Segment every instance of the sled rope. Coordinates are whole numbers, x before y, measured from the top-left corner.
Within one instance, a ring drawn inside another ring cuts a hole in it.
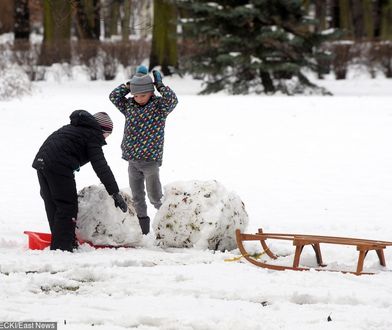
[[[262,255],[266,254],[266,252],[270,249],[268,248],[260,253],[250,254],[241,254],[240,256],[231,258],[224,259],[225,262],[230,262],[239,261],[241,258],[249,256],[255,259],[259,259]]]

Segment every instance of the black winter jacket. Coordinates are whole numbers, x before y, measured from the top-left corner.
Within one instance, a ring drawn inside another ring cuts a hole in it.
[[[33,168],[40,170],[48,170],[59,174],[73,177],[73,172],[90,161],[93,168],[99,178],[104,185],[109,194],[118,193],[119,189],[112,172],[108,165],[102,150],[102,146],[106,144],[101,127],[92,115],[86,111],[82,110],[76,110],[70,115],[71,123],[64,126],[50,135],[43,144],[39,150],[32,164]]]

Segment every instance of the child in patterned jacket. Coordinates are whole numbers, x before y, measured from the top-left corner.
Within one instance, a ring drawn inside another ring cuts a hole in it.
[[[124,134],[121,146],[122,150],[122,158],[128,161],[129,182],[133,197],[134,204],[143,234],[149,234],[150,218],[148,217],[145,196],[145,185],[146,185],[148,197],[152,205],[157,209],[161,206],[162,190],[159,174],[159,168],[162,163],[165,122],[168,115],[176,106],[178,101],[174,92],[162,83],[162,77],[159,71],[153,70],[154,82],[150,76],[145,66],[139,66],[130,81],[115,88],[110,94],[109,98],[125,117],[125,125]],[[154,85],[157,90],[162,96],[155,96],[154,91]],[[126,97],[130,92],[134,97]]]

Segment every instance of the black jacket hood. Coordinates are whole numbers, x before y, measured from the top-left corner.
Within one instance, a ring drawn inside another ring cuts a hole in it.
[[[92,114],[84,110],[76,110],[71,113],[70,117],[71,121],[71,125],[75,126],[79,126],[90,127],[98,130],[102,132],[102,129]]]

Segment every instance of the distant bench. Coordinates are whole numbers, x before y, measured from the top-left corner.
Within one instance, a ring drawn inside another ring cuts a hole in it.
[[[300,259],[304,246],[311,245],[315,253],[317,262],[320,267],[327,266],[323,263],[320,245],[321,243],[325,244],[348,245],[356,246],[359,253],[356,271],[341,271],[345,273],[352,273],[358,275],[373,273],[362,273],[365,257],[370,250],[375,250],[382,266],[386,266],[384,250],[387,246],[392,246],[392,242],[384,241],[363,239],[343,237],[296,234],[265,233],[260,228],[256,234],[249,234],[241,233],[240,230],[236,230],[236,238],[238,247],[242,255],[246,259],[253,264],[260,267],[277,270],[309,270],[312,268],[303,267],[299,267]],[[245,250],[243,243],[245,241],[260,241],[264,251],[270,258],[275,259],[279,258],[269,248],[266,243],[266,239],[285,240],[292,241],[295,248],[295,254],[292,266],[286,266],[270,264],[260,261]],[[315,270],[325,270],[316,267]]]

